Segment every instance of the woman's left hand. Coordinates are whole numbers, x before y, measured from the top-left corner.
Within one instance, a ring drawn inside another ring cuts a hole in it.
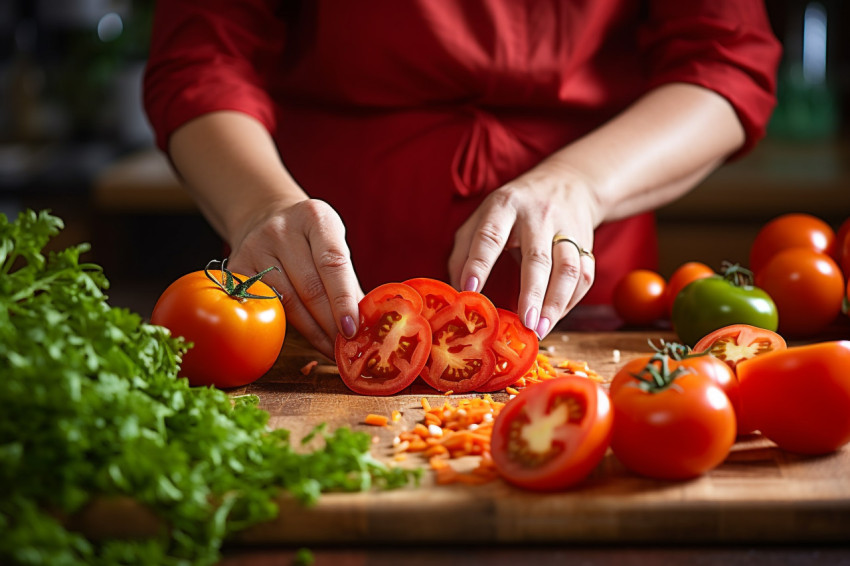
[[[517,312],[527,327],[535,331],[540,338],[545,337],[556,323],[568,313],[588,291],[594,281],[595,259],[591,252],[598,205],[588,184],[572,171],[560,170],[554,163],[545,163],[492,192],[456,232],[454,247],[449,260],[449,270],[452,282],[458,289],[478,291],[482,289],[497,259],[504,250],[519,250],[521,259],[521,281]]]

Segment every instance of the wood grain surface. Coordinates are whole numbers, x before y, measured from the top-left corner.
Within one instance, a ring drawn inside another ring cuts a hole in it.
[[[757,434],[738,440],[726,462],[703,477],[685,482],[664,482],[639,477],[625,470],[610,452],[587,480],[570,491],[542,494],[525,492],[498,481],[481,486],[436,486],[428,471],[420,486],[385,492],[325,495],[315,507],[305,508],[293,501],[283,500],[279,519],[244,532],[240,543],[325,544],[371,543],[490,542],[522,543],[609,542],[669,543],[686,542],[763,543],[850,542],[850,451],[847,447],[829,456],[807,457],[785,453]],[[340,379],[335,364],[317,354],[300,336],[289,335],[277,365],[262,379],[233,393],[254,393],[271,416],[271,426],[289,429],[297,440],[322,421],[331,427],[346,426],[374,434],[374,455],[391,461],[393,437],[422,420],[421,397],[441,404],[446,398],[420,381],[393,397],[365,397],[349,392]],[[567,359],[587,361],[591,368],[610,379],[620,365],[631,357],[650,352],[649,341],[673,340],[669,332],[600,332],[556,332],[541,343],[541,349],[555,362]],[[385,428],[366,425],[362,419],[371,412],[389,416],[392,410],[402,411],[402,420]],[[426,462],[411,454],[402,465],[425,466]],[[306,376],[301,368],[314,359],[320,363]],[[493,396],[498,400],[507,400],[504,393]]]

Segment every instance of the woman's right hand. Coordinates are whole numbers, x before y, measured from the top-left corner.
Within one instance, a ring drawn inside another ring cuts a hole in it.
[[[281,269],[270,271],[262,280],[274,287],[281,297],[288,322],[322,353],[333,359],[335,339],[338,331],[347,337],[354,336],[359,322],[358,302],[364,296],[354,271],[345,237],[345,228],[339,215],[330,205],[318,199],[307,199],[288,206],[266,207],[242,223],[243,230],[232,238],[229,266],[234,272],[251,275],[272,266]]]

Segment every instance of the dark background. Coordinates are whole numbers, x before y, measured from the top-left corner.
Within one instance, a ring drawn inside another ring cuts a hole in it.
[[[25,208],[50,208],[68,224],[56,247],[86,241],[93,242],[92,260],[102,264],[113,283],[113,301],[149,314],[152,300],[168,282],[222,254],[221,242],[192,206],[116,210],[99,206],[92,193],[99,177],[112,165],[124,158],[153,148],[152,136],[141,108],[141,76],[145,61],[154,0],[0,0],[0,211],[12,217]],[[779,103],[766,140],[752,155],[717,172],[685,199],[659,211],[661,273],[666,276],[683,261],[700,260],[717,267],[721,259],[743,261],[751,240],[761,223],[783,212],[812,212],[836,226],[850,214],[850,126],[850,7],[845,0],[770,0],[766,3],[774,30],[786,49],[780,77]],[[803,43],[814,65],[803,66]],[[825,50],[825,67],[816,63]]]

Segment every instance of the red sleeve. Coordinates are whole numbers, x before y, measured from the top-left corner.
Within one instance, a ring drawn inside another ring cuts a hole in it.
[[[203,114],[220,110],[241,111],[258,119],[272,132],[275,127],[275,112],[266,88],[268,77],[272,76],[270,65],[274,64],[283,46],[283,25],[272,9],[270,0],[167,0],[157,2],[149,57],[144,80],[144,102],[147,115],[156,135],[156,144],[166,152],[169,137],[173,131],[186,122]]]
[[[716,92],[728,100],[734,108],[746,134],[744,146],[732,157],[736,158],[751,150],[764,135],[771,114],[776,103],[776,73],[782,48],[772,31],[763,2],[759,0],[654,0],[650,6],[649,20],[641,31],[641,45],[647,57],[652,87],[673,82],[693,83]]]

